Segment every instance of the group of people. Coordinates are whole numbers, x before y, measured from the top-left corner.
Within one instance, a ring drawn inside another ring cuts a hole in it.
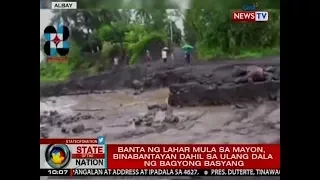
[[[169,48],[165,47],[162,50],[161,55],[163,62],[163,63],[167,63],[169,51]],[[191,55],[190,51],[184,51],[185,56],[185,60],[188,65],[190,64],[191,60]],[[149,50],[146,50],[146,56],[145,54],[146,61],[149,65],[150,64],[152,60],[151,55]],[[113,62],[114,60],[114,66],[118,66],[119,62],[119,58],[118,57],[114,57]],[[171,52],[171,60],[174,61],[175,59],[173,52]]]
[[[170,50],[166,47],[165,46],[162,50],[161,55],[163,62],[163,63],[167,63],[169,51]],[[190,65],[191,59],[191,53],[187,51],[183,52],[185,53],[185,59],[188,65],[189,63]],[[146,50],[146,59],[147,63],[150,63],[152,59],[150,53],[150,51],[148,50]],[[171,59],[173,62],[175,58],[173,52],[171,52]]]

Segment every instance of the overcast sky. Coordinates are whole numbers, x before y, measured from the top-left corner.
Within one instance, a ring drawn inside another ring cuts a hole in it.
[[[40,9],[40,40],[43,35],[43,32],[46,26],[50,24],[51,19],[53,16],[53,14],[50,9]],[[182,0],[184,1],[179,1],[180,8],[182,9],[186,9],[188,6],[188,1],[186,0]],[[182,30],[183,30],[183,24],[182,20],[176,20],[176,26]],[[40,49],[40,62],[43,58],[43,54]],[[175,1],[177,0],[172,0]]]

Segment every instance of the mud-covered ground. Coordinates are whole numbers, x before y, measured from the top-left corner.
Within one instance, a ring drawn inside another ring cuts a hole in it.
[[[204,107],[191,107],[179,108],[167,107],[167,109],[172,109],[173,115],[178,117],[179,121],[161,129],[156,125],[147,125],[137,123],[139,117],[148,113],[148,105],[159,104],[165,104],[168,94],[167,89],[158,89],[160,90],[149,91],[137,96],[133,95],[133,91],[127,90],[117,91],[104,94],[100,94],[85,95],[46,99],[41,102],[41,111],[48,110],[48,115],[42,112],[42,117],[40,118],[42,129],[42,136],[47,137],[96,137],[100,135],[106,135],[108,143],[216,143],[271,143],[279,141],[280,117],[280,110],[279,103],[274,101],[251,104],[238,104],[230,106]],[[166,115],[166,111],[159,111],[151,118],[155,121],[163,121]],[[53,113],[52,110],[57,110],[58,114]]]
[[[40,106],[41,115],[40,124],[41,136],[48,137],[96,137],[100,135],[105,135],[108,143],[240,143],[272,143],[279,142],[280,136],[280,104],[277,102],[258,102],[254,104],[239,104],[231,106],[205,107],[175,108],[164,106],[168,93],[167,88],[151,91],[135,96],[131,90],[110,92],[100,95],[96,94],[53,98],[49,98],[41,101]],[[148,105],[159,104],[168,108],[164,111],[158,110],[154,116],[148,119]],[[167,113],[172,111],[172,120],[168,120],[164,123]],[[141,119],[142,123],[137,123],[138,119],[146,115],[147,119]],[[153,121],[151,125],[146,121]],[[108,177],[100,178],[101,179],[108,179]],[[44,111],[48,111],[46,116]],[[176,121],[173,117],[178,117]],[[60,112],[57,115],[55,111]]]
[[[108,90],[101,94],[80,95],[42,98],[40,101],[40,137],[50,138],[51,137],[96,137],[102,135],[106,136],[108,143],[223,143],[280,143],[280,102],[259,100],[250,104],[242,103],[236,103],[232,105],[201,107],[171,107],[166,104],[169,92],[168,87],[146,91],[138,95],[132,90]],[[78,178],[74,177],[71,179],[187,179],[255,179],[279,179],[279,177],[127,177],[90,177]],[[69,179],[71,178],[45,177],[39,179]],[[223,72],[224,67],[228,66],[228,63],[224,63],[219,70]],[[205,67],[211,71],[213,67]],[[216,63],[215,68],[219,67],[220,65]],[[198,71],[205,73],[203,69]],[[199,67],[193,67],[195,70]],[[259,63],[267,63],[262,61]]]

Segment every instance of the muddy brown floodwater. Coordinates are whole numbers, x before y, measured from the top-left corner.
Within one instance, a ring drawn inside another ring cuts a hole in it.
[[[179,117],[179,122],[175,125],[162,127],[160,130],[154,126],[138,126],[132,123],[132,118],[143,115],[148,111],[147,106],[153,104],[161,104],[165,103],[169,93],[167,88],[149,91],[136,96],[132,90],[120,90],[99,94],[73,96],[53,97],[40,100],[40,136],[45,137],[85,137],[90,138],[105,135],[108,143],[280,143],[280,102],[261,101],[256,103],[220,106],[176,108],[170,107],[174,115]],[[279,179],[279,177],[126,177],[92,177],[78,178],[74,177],[71,179],[219,179]],[[164,113],[157,113],[155,119],[163,119],[165,115]],[[45,177],[39,179],[69,179],[71,178]],[[54,110],[59,113],[54,113],[50,114]],[[54,115],[57,118],[49,118]]]

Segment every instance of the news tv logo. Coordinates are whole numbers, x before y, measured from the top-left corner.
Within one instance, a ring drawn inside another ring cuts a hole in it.
[[[48,61],[66,61],[66,57],[63,56],[66,56],[69,52],[70,46],[68,41],[67,41],[69,37],[69,29],[65,26],[61,24],[57,26],[57,30],[54,26],[47,26],[44,31],[44,37],[46,41],[44,45],[44,52],[48,57]]]
[[[239,11],[235,12],[232,12],[232,21],[235,22],[265,22],[269,20],[269,15],[267,11]]]

